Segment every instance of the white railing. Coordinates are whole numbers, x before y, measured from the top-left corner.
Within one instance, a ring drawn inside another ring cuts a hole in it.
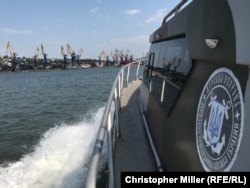
[[[108,187],[111,188],[115,187],[114,182],[113,156],[113,151],[115,139],[120,139],[120,135],[119,118],[118,112],[120,109],[120,101],[122,90],[124,86],[128,86],[129,80],[134,80],[138,79],[138,75],[140,66],[142,59],[128,64],[122,67],[118,74],[114,82],[108,101],[106,105],[101,123],[92,154],[88,171],[85,183],[85,188],[96,188],[96,183],[97,177],[99,164],[103,147],[105,136],[107,133],[108,156],[108,170],[109,176],[108,183]],[[137,64],[137,68],[135,73],[135,77],[131,79],[130,76],[130,66],[136,64]],[[127,69],[126,80],[124,78],[125,71]],[[114,104],[114,111],[111,110],[112,104]]]

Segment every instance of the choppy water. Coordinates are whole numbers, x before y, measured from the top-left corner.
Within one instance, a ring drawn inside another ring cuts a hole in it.
[[[108,68],[95,68],[79,70],[51,71],[0,74],[0,188],[75,188],[82,187],[83,183],[83,178],[86,173],[89,157],[92,153],[92,149],[103,113],[105,105],[108,99],[113,82],[120,68],[116,67]]]

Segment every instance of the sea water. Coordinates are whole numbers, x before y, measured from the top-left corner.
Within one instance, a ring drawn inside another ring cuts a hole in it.
[[[105,68],[96,68],[73,70],[27,72],[0,74],[0,188],[74,188],[83,187],[88,165],[104,110],[105,105],[107,101],[115,78],[120,69],[119,67],[107,67]]]

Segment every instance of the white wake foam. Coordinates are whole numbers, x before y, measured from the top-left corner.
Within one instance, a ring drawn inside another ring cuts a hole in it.
[[[3,188],[77,188],[83,186],[87,170],[86,166],[92,153],[93,147],[102,117],[104,109],[100,109],[93,117],[91,120],[82,122],[75,125],[64,125],[56,126],[45,133],[36,147],[34,152],[25,156],[17,162],[11,163],[6,167],[0,167],[0,187]]]

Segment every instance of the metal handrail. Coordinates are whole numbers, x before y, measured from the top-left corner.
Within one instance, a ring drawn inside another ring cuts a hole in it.
[[[133,64],[138,63],[135,79],[137,79],[138,75],[139,69],[142,60],[135,61],[124,66],[121,69],[118,73],[114,82],[108,101],[106,105],[100,126],[97,136],[89,166],[86,178],[85,184],[85,188],[96,188],[96,180],[98,171],[98,167],[100,159],[103,146],[106,133],[107,133],[108,154],[109,182],[109,187],[111,188],[115,187],[114,185],[114,181],[113,158],[113,149],[114,145],[113,138],[118,139],[120,138],[120,132],[118,112],[120,108],[120,99],[123,87],[124,77],[124,71],[127,67],[127,76],[125,82],[127,83],[124,85],[128,86],[129,81],[130,67]],[[112,103],[114,100],[115,106],[114,112],[112,115],[111,109]],[[112,123],[112,116],[114,117],[114,121]],[[112,135],[115,134],[115,137]]]
[[[162,22],[162,26],[166,21],[167,19],[173,15],[178,13],[181,8],[188,0],[182,0],[179,4],[172,9],[164,18]]]

